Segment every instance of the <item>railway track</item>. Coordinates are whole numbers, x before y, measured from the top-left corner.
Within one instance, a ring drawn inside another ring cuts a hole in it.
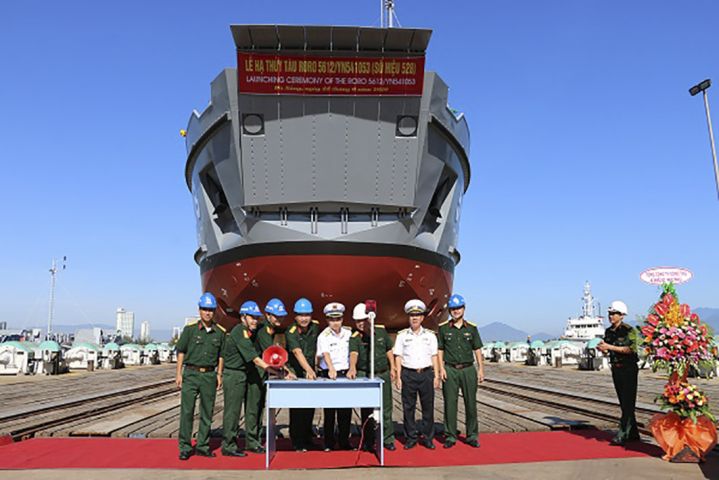
[[[482,391],[491,392],[509,400],[514,399],[548,408],[549,412],[571,412],[582,416],[596,419],[606,423],[619,423],[621,414],[619,405],[616,399],[600,397],[546,387],[489,378],[485,380],[480,389],[480,398]],[[663,412],[659,408],[652,405],[638,404],[635,410],[640,433],[651,435],[648,425],[649,420],[654,414]],[[569,424],[567,428],[573,428]]]
[[[41,431],[111,412],[126,407],[174,395],[178,392],[173,380],[168,380],[130,387],[117,389],[111,391],[82,398],[75,398],[64,401],[51,402],[13,409],[0,414],[0,436],[6,435],[12,437],[14,441],[24,440],[33,437]]]

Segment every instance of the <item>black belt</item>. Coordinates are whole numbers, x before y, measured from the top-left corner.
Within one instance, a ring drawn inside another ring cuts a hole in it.
[[[468,368],[474,366],[474,363],[465,363],[451,364],[447,363],[446,365],[456,369],[461,369]]]
[[[374,374],[381,374],[385,373],[389,371],[389,369],[385,369],[383,370],[375,370]],[[366,370],[358,370],[361,372],[368,375],[370,371]]]
[[[216,367],[214,366],[199,366],[188,364],[183,365],[186,369],[198,371],[202,373],[210,372],[214,371]]]
[[[414,369],[416,368],[412,368],[404,367],[403,365],[402,369],[403,371],[406,370],[418,373],[421,373],[430,370],[432,370],[432,366],[422,367],[424,368],[420,368]]]
[[[348,370],[346,369],[342,370],[336,370],[337,376],[346,377]],[[320,375],[324,378],[330,378],[328,377],[329,373],[329,370],[327,369],[321,369],[320,371]]]

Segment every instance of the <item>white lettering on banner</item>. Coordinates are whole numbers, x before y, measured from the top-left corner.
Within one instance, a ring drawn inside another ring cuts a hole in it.
[[[657,267],[645,270],[640,275],[640,279],[646,283],[653,285],[661,285],[667,283],[680,284],[688,282],[693,276],[692,272],[685,268],[675,267]]]

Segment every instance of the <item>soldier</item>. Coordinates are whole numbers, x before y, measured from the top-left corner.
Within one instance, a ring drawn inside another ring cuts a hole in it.
[[[438,356],[437,338],[433,331],[424,329],[421,325],[425,317],[426,305],[420,300],[414,299],[407,302],[404,309],[408,316],[410,327],[399,332],[393,350],[397,372],[396,384],[401,391],[403,410],[404,433],[406,438],[404,449],[410,449],[416,446],[420,432],[423,438],[421,440],[422,445],[429,449],[434,449],[433,439],[434,435],[434,390],[440,387],[440,371],[438,363]],[[422,432],[418,431],[415,419],[415,411],[418,394],[421,402],[423,427]]]
[[[334,380],[346,377],[349,367],[349,346],[351,331],[348,327],[342,325],[345,308],[343,304],[336,302],[331,302],[324,307],[324,312],[328,325],[319,335],[317,341],[317,355],[320,359],[320,376]],[[351,450],[350,433],[352,408],[324,408],[324,450],[329,451],[335,449],[335,422],[337,425],[337,442],[341,450]]]
[[[394,358],[392,351],[393,343],[384,326],[375,324],[374,350],[375,376],[383,380],[382,392],[384,433],[383,444],[387,450],[395,450],[394,426],[392,416],[392,384],[396,377]],[[347,377],[351,379],[369,376],[370,368],[370,328],[369,317],[364,303],[359,303],[354,307],[353,314],[356,329],[350,339],[350,366]],[[364,444],[360,447],[367,452],[373,450],[375,430],[375,426],[372,421],[367,421],[373,412],[372,408],[362,408],[361,413],[361,423],[364,427]]]
[[[606,329],[603,341],[598,344],[597,349],[604,353],[609,352],[611,365],[612,377],[622,412],[619,431],[610,443],[614,445],[624,446],[626,442],[640,440],[635,414],[638,376],[638,357],[636,351],[637,331],[622,321],[629,311],[623,301],[613,301],[608,310],[608,315],[611,326]]]
[[[243,303],[240,309],[241,323],[234,327],[226,339],[223,351],[225,378],[223,390],[224,398],[222,455],[241,457],[247,455],[238,449],[237,442],[238,426],[242,404],[245,406],[246,449],[258,453],[264,453],[259,434],[261,420],[259,405],[261,400],[262,376],[270,368],[258,354],[253,341],[261,313],[256,303],[251,300]],[[257,369],[262,369],[262,375]]]
[[[195,452],[198,456],[215,457],[209,448],[209,437],[216,392],[222,385],[223,360],[220,355],[224,344],[225,329],[212,321],[217,305],[215,297],[209,292],[203,294],[198,302],[200,321],[191,323],[185,326],[176,345],[177,354],[176,384],[181,390],[181,405],[179,435],[179,460],[187,460],[192,454],[191,438],[196,399],[200,399],[200,419]]]
[[[295,322],[288,330],[286,336],[287,347],[290,353],[289,360],[290,368],[298,378],[313,380],[317,378],[315,370],[317,340],[319,332],[319,322],[310,318],[313,311],[311,302],[305,298],[301,298],[294,304]],[[297,451],[305,452],[309,449],[314,449],[312,425],[314,414],[314,408],[292,408],[290,412],[290,435],[293,447]]]
[[[458,396],[460,389],[464,400],[466,425],[466,443],[475,448],[479,447],[477,409],[476,401],[478,384],[484,381],[483,359],[481,349],[483,345],[476,325],[464,319],[465,301],[461,295],[455,294],[450,297],[448,304],[451,319],[440,324],[438,332],[438,356],[443,384],[444,410],[444,425],[445,437],[444,448],[452,448],[457,440]],[[475,357],[478,367],[474,365]]]

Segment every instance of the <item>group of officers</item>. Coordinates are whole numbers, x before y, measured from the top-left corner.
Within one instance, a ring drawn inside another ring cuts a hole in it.
[[[212,293],[204,293],[198,301],[200,320],[185,326],[176,344],[177,358],[176,384],[181,390],[181,405],[179,439],[179,459],[186,460],[192,455],[215,457],[208,446],[216,391],[222,388],[224,397],[222,455],[240,457],[247,455],[237,443],[241,409],[244,404],[245,432],[245,450],[257,453],[265,453],[260,434],[265,400],[264,380],[271,374],[281,374],[285,379],[354,378],[370,376],[371,328],[370,313],[364,303],[357,304],[352,311],[353,327],[344,325],[345,306],[337,302],[328,303],[323,310],[328,326],[321,331],[318,321],[312,318],[313,308],[309,300],[302,298],[293,304],[294,322],[285,329],[282,324],[288,313],[282,301],[276,298],[269,301],[263,313],[255,301],[247,301],[240,307],[240,323],[229,332],[213,320],[218,303]],[[466,444],[479,448],[476,397],[478,385],[484,378],[481,338],[476,325],[465,320],[465,299],[455,293],[448,301],[449,319],[440,324],[437,332],[422,327],[427,306],[419,299],[409,300],[404,307],[409,326],[398,333],[394,342],[382,325],[374,324],[374,376],[383,380],[384,449],[396,450],[392,414],[392,383],[401,391],[405,450],[420,444],[434,450],[434,390],[442,388],[444,400],[444,448],[452,448],[458,440],[457,420],[459,392],[463,395],[466,419]],[[328,409],[324,409],[324,450],[351,449],[350,439],[351,409]],[[314,450],[313,435],[314,408],[295,408],[290,410],[290,435],[293,448],[297,451]],[[282,373],[262,360],[264,350],[277,343],[277,334],[283,334],[289,357]],[[371,409],[361,409],[363,450],[373,450],[375,430]],[[200,420],[194,451],[191,443],[193,419],[198,396]],[[415,411],[418,397],[422,413],[421,425],[416,422]]]

